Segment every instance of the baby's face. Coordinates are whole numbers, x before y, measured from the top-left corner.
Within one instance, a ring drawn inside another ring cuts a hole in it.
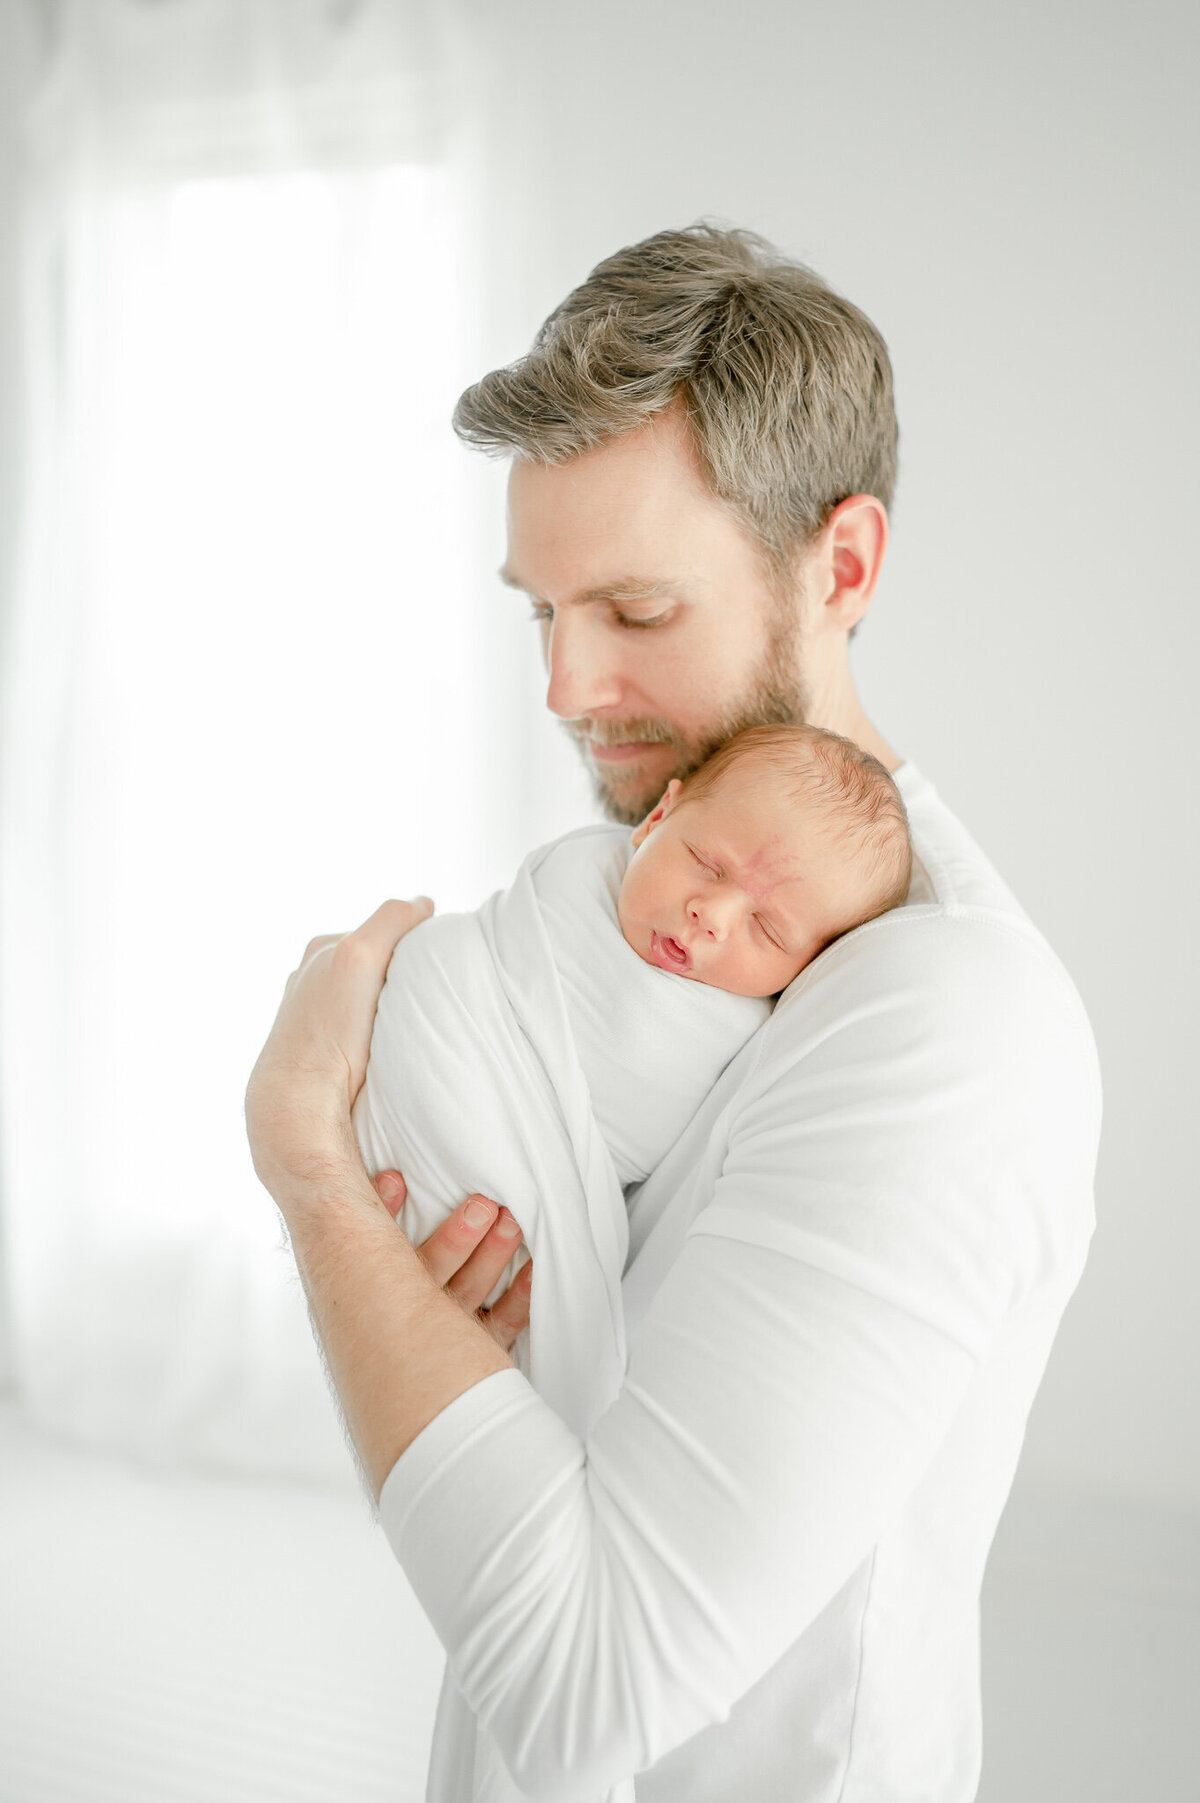
[[[682,784],[674,778],[663,798],[632,835],[635,849],[618,896],[619,921],[626,941],[646,961],[672,973],[734,993],[762,997],[780,993],[826,944],[858,921],[866,910],[864,882],[851,857],[831,844],[816,819],[800,814],[761,766],[745,775],[732,769],[710,794],[676,803]]]

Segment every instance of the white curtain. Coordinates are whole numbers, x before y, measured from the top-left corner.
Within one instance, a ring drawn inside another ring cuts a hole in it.
[[[457,16],[445,0],[73,0],[38,7],[43,70],[24,125],[23,318],[25,511],[3,682],[0,817],[0,1195],[17,1392],[45,1427],[160,1464],[194,1462],[352,1483],[351,1467],[276,1215],[248,1160],[241,1095],[290,971],[313,933],[349,929],[389,895],[431,892],[441,908],[474,906],[494,883],[481,847],[495,844],[494,801],[483,783],[487,633],[477,629],[479,483],[448,426],[455,395],[473,375],[468,175]]]

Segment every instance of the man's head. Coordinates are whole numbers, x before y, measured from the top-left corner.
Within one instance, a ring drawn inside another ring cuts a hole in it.
[[[618,916],[625,941],[645,960],[671,973],[742,995],[777,995],[826,946],[847,931],[903,903],[911,880],[912,857],[906,810],[892,779],[876,759],[848,740],[813,726],[755,727],[737,735],[685,781],[675,779],[633,834],[634,851],[618,895]]]
[[[659,234],[606,260],[546,319],[527,358],[485,377],[462,395],[453,420],[461,438],[512,458],[506,579],[532,596],[550,675],[548,702],[588,757],[598,797],[611,818],[634,824],[670,779],[698,768],[723,741],[751,723],[802,721],[837,676],[846,641],[869,602],[886,540],[897,439],[887,347],[869,320],[812,274],[749,233],[699,226]]]

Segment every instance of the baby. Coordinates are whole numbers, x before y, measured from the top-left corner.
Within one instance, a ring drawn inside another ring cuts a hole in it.
[[[688,778],[675,780],[635,831],[607,824],[583,827],[532,853],[513,884],[473,914],[432,916],[397,945],[377,1011],[366,1078],[352,1114],[367,1171],[399,1168],[409,1192],[397,1222],[418,1246],[474,1190],[503,1200],[532,1241],[531,1217],[553,1215],[557,1233],[577,1230],[564,1213],[611,1183],[626,1195],[665,1155],[732,1058],[770,1014],[774,999],[837,938],[906,900],[912,853],[903,801],[882,765],[849,741],[813,726],[756,726],[734,736]],[[520,1246],[487,1301],[499,1299],[523,1262]]]
[[[760,726],[738,733],[686,780],[673,779],[660,802],[632,834],[633,851],[616,902],[622,936],[638,955],[666,971],[733,993],[753,997],[775,997],[835,938],[905,901],[911,874],[911,850],[903,801],[881,764],[845,740],[817,728]]]

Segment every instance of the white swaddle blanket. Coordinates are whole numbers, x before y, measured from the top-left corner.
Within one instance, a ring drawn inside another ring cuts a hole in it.
[[[632,851],[629,829],[597,824],[568,834],[530,854],[510,887],[493,895],[474,913],[433,916],[398,942],[379,1001],[366,1076],[351,1116],[369,1175],[391,1167],[403,1172],[409,1193],[397,1220],[414,1245],[420,1245],[473,1190],[505,1204],[520,1223],[535,1270],[529,1324],[510,1352],[519,1369],[581,1441],[615,1398],[624,1378],[626,1351],[621,1286],[629,1239],[623,1188],[644,1179],[674,1142],[728,1062],[771,1012],[772,1001],[733,995],[650,966],[625,942],[618,923],[617,894]],[[464,1696],[448,1663],[437,1708],[427,1799],[470,1794],[476,1803],[516,1803],[520,1796],[487,1732],[487,1698]],[[519,1248],[486,1300],[497,1301],[526,1259]],[[634,1803],[632,1779],[610,1789],[603,1803]]]

